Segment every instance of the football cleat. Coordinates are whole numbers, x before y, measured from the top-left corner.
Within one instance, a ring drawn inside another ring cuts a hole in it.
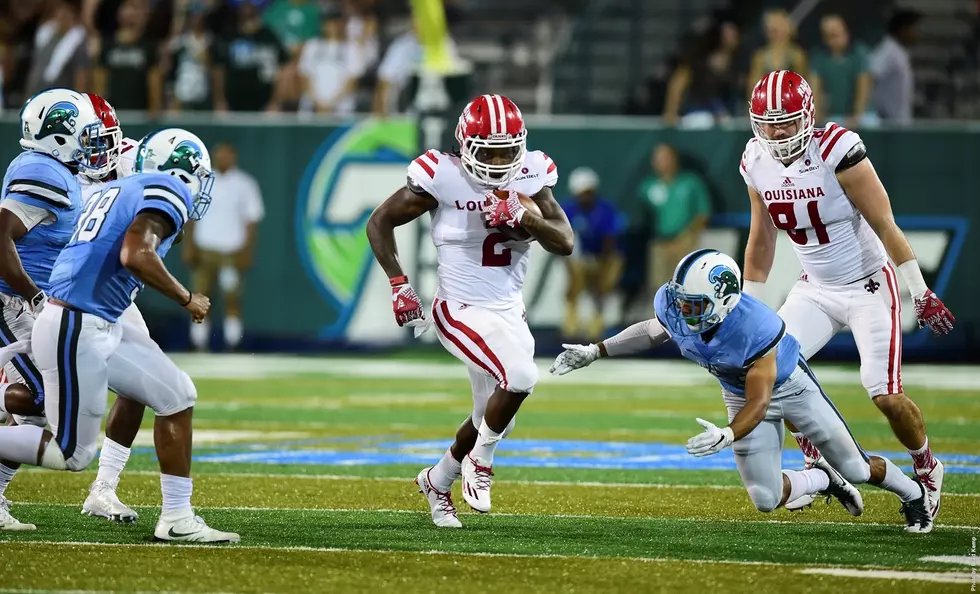
[[[467,455],[462,462],[461,468],[462,478],[462,491],[464,500],[474,510],[481,513],[488,513],[491,508],[491,490],[493,473],[491,467],[478,465],[471,456]]]
[[[432,486],[428,478],[432,467],[426,467],[418,474],[414,482],[418,487],[419,493],[424,495],[430,507],[432,520],[435,525],[442,528],[461,528],[463,524],[458,520],[457,511],[452,501],[451,492],[440,492]]]
[[[821,457],[815,462],[814,466],[825,472],[829,478],[829,484],[828,488],[820,493],[820,495],[826,495],[828,498],[833,497],[837,499],[851,515],[856,516],[862,515],[864,509],[862,496],[858,490],[852,485],[824,459]]]
[[[32,531],[36,529],[35,524],[22,523],[11,515],[9,509],[10,502],[2,496],[0,496],[0,531]]]
[[[931,532],[934,524],[932,515],[928,509],[929,503],[928,490],[916,475],[915,480],[920,487],[923,495],[920,498],[908,503],[903,503],[900,509],[900,513],[904,514],[906,519],[906,524],[905,531],[909,533],[916,533],[923,534]]]
[[[240,537],[237,533],[223,532],[209,527],[201,517],[194,515],[193,511],[189,508],[168,516],[162,513],[155,529],[154,534],[155,540],[177,542],[206,543],[240,543]]]
[[[137,522],[138,514],[120,501],[116,493],[116,484],[97,480],[91,485],[89,494],[83,505],[82,515],[105,518],[113,522],[126,523]]]
[[[940,511],[941,490],[944,476],[944,465],[937,459],[933,457],[933,464],[931,468],[914,468],[915,475],[924,487],[928,498],[928,503],[932,518],[935,519]]]

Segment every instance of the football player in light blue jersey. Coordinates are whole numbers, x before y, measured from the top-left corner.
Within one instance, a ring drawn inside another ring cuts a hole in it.
[[[192,381],[162,351],[146,333],[125,333],[118,321],[145,283],[183,306],[196,322],[204,318],[211,304],[206,296],[190,292],[170,274],[162,260],[187,220],[201,218],[209,206],[212,175],[209,154],[200,139],[183,129],[165,129],[149,135],[139,145],[134,175],[110,183],[88,203],[52,270],[48,303],[35,323],[31,346],[46,389],[45,411],[52,428],[50,432],[34,427],[0,427],[0,445],[16,439],[23,446],[18,462],[35,464],[54,469],[78,471],[86,468],[95,456],[101,421],[106,410],[108,385],[156,412],[155,445],[160,464],[163,508],[154,533],[158,540],[200,542],[239,542],[239,535],[215,530],[194,514],[191,504],[192,482],[190,478],[192,415],[197,393]]]
[[[71,236],[82,205],[81,188],[75,176],[103,158],[107,151],[101,132],[101,121],[86,96],[67,89],[52,89],[32,97],[21,110],[22,152],[8,165],[0,192],[0,327],[0,348],[30,338],[35,318],[44,306],[49,277],[56,258]],[[0,383],[0,417],[11,413],[18,424],[46,425],[43,410],[44,393],[42,377],[30,353],[25,351],[15,355],[5,367],[6,380]],[[10,514],[4,492],[19,464],[0,461],[0,530],[34,529],[33,525],[19,523]]]
[[[755,508],[767,513],[805,494],[833,495],[853,516],[863,513],[862,495],[849,483],[870,483],[892,492],[901,498],[907,533],[928,533],[934,527],[923,485],[905,475],[889,459],[866,455],[800,355],[798,342],[786,332],[783,320],[764,304],[741,292],[741,270],[732,258],[715,250],[703,249],[688,254],[675,268],[673,279],[658,290],[654,301],[656,318],[635,324],[613,337],[592,345],[566,345],[550,370],[558,376],[589,365],[598,358],[638,352],[673,340],[685,358],[695,362],[719,379],[730,423],[720,428],[698,417],[697,421],[705,430],[687,442],[687,451],[696,457],[712,455],[732,445],[738,470]],[[784,419],[793,422],[824,454],[811,470],[780,470]]]

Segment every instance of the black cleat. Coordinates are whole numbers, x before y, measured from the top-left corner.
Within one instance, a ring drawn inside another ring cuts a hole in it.
[[[918,533],[923,534],[931,532],[934,524],[926,489],[922,484],[917,476],[913,478],[921,490],[921,497],[911,502],[903,503],[900,509],[900,513],[904,514],[906,519],[906,524],[905,531],[909,533]]]

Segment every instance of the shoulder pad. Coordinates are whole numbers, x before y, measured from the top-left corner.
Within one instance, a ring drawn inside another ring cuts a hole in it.
[[[19,194],[32,198],[39,202],[58,209],[72,208],[72,202],[70,196],[71,188],[69,184],[79,184],[66,169],[62,170],[54,161],[42,160],[31,160],[30,162],[19,164],[12,170],[8,171],[9,181],[6,188],[6,192]]]
[[[825,128],[814,133],[814,138],[817,142],[818,148],[821,158],[830,168],[835,170],[846,154],[861,140],[858,134],[830,121]]]
[[[447,156],[435,150],[429,150],[410,163],[407,169],[408,179],[408,186],[414,193],[427,193],[435,196],[435,190],[436,176],[441,162],[446,160]]]

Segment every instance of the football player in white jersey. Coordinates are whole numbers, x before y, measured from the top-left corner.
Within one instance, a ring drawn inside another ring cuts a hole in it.
[[[777,229],[788,233],[804,271],[779,311],[790,333],[800,342],[802,355],[809,359],[845,326],[850,328],[861,357],[861,382],[911,456],[916,475],[927,488],[932,516],[939,514],[943,467],[930,450],[921,410],[903,392],[901,377],[901,305],[894,262],[911,293],[919,324],[942,336],[951,331],[955,319],[936,294],[927,287],[913,251],[894,219],[889,199],[858,135],[835,123],[815,129],[812,91],[803,77],[795,72],[781,70],[768,73],[756,85],[749,105],[754,138],[747,143],[739,169],[748,187],[752,214],[744,267],[745,291],[758,297],[773,265]],[[820,453],[795,427],[790,427],[810,465]],[[800,507],[807,500],[788,503],[787,508]]]
[[[398,260],[394,229],[430,212],[430,234],[437,251],[437,286],[431,312],[441,345],[468,366],[473,392],[473,412],[457,431],[455,441],[437,465],[423,469],[415,480],[430,506],[433,522],[440,527],[461,527],[449,491],[460,474],[464,499],[476,512],[489,512],[493,457],[496,445],[513,427],[516,413],[537,382],[539,372],[533,360],[534,340],[528,328],[521,294],[532,238],[548,251],[565,257],[573,252],[573,231],[551,192],[558,178],[556,164],[544,153],[526,150],[526,131],[522,114],[512,101],[499,95],[482,95],[466,105],[455,129],[460,152],[452,154],[429,150],[409,164],[407,183],[376,209],[368,221],[367,232],[374,254],[390,280],[394,315],[399,326],[425,327],[430,323]],[[541,216],[522,205],[517,193],[531,197]],[[507,198],[499,198],[493,191],[507,190]]]

